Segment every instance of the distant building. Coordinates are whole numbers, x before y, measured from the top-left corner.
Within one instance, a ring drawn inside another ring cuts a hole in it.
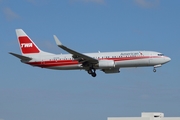
[[[160,113],[148,112],[143,112],[142,114],[141,112],[141,117],[108,117],[108,119],[106,120],[180,120],[180,117],[164,117],[164,113]]]

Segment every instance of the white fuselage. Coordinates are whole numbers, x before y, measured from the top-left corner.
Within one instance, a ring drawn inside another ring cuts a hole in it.
[[[96,59],[100,61],[103,60],[107,60],[114,61],[114,68],[132,67],[136,67],[151,66],[161,65],[170,61],[170,58],[158,52],[148,51],[123,51],[121,52],[107,52],[89,53],[83,53],[86,55]],[[62,70],[81,69],[85,69],[80,62],[73,58],[71,54],[61,54],[57,55],[45,55],[47,56],[42,55],[34,56],[33,54],[33,59],[30,61],[26,63],[28,64],[44,68],[55,69]],[[101,69],[98,65],[94,67],[97,69]]]

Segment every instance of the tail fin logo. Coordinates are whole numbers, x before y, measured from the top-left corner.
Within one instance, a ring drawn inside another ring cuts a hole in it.
[[[21,48],[26,48],[33,47],[33,44],[31,43],[21,43]]]
[[[40,50],[31,39],[27,36],[22,36],[18,37],[21,50],[23,54],[30,54],[39,53],[40,51]]]

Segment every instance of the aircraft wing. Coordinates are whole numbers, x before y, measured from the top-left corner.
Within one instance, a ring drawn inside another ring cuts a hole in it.
[[[54,38],[57,45],[64,50],[71,54],[72,54],[74,59],[79,58],[80,58],[80,62],[87,62],[93,64],[99,63],[98,62],[98,60],[86,55],[73,50],[63,45],[58,38],[54,35]]]
[[[17,54],[9,52],[9,54],[10,54],[24,61],[28,61],[32,60],[32,58],[24,56]]]

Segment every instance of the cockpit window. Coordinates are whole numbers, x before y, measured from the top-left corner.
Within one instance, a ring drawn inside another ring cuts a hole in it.
[[[164,56],[164,54],[158,54],[158,56]]]

